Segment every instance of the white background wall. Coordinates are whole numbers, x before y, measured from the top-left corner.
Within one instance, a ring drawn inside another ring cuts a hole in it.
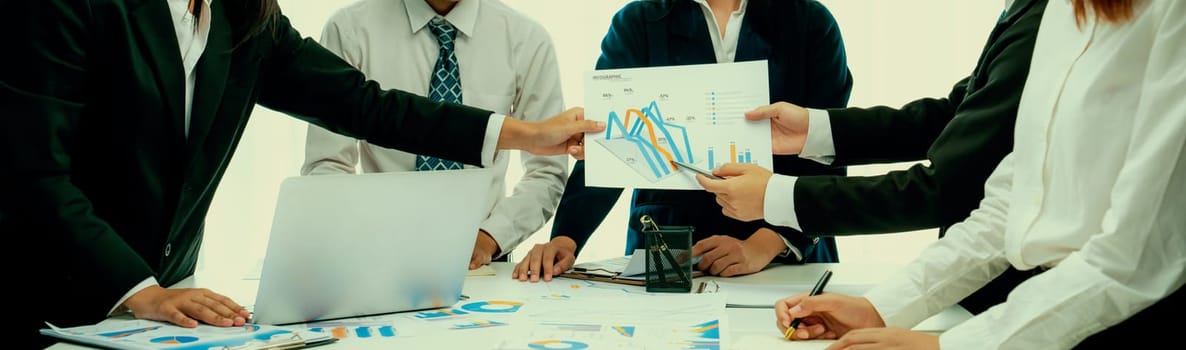
[[[1004,1],[900,0],[869,0],[859,1],[823,0],[838,21],[845,40],[849,64],[855,79],[850,106],[899,105],[918,98],[945,96],[955,82],[970,73],[1001,9]],[[198,273],[209,278],[239,278],[256,274],[264,253],[279,184],[285,177],[297,175],[302,162],[306,123],[260,107],[251,119],[242,142],[217,193],[209,213]],[[501,0],[539,21],[551,33],[559,58],[565,101],[570,106],[581,106],[583,74],[593,67],[599,52],[599,44],[608,27],[611,16],[629,0]],[[840,258],[847,262],[902,264],[936,238],[936,230],[839,239]],[[288,0],[280,2],[285,13],[303,34],[317,39],[326,20],[335,10],[355,0]],[[594,237],[579,260],[601,259],[622,254],[628,197],[623,197]],[[852,167],[852,175],[874,175],[903,168],[910,164]],[[522,252],[548,239],[550,223],[520,247]],[[522,172],[511,168],[508,182],[513,184]],[[410,229],[408,244],[415,244],[414,235],[422,233]]]

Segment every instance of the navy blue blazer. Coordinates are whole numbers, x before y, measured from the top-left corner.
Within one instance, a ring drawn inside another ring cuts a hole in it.
[[[834,108],[846,106],[853,82],[846,60],[842,37],[833,16],[821,3],[807,0],[750,0],[741,27],[735,62],[768,60],[771,102],[785,101],[812,108]],[[597,69],[608,69],[717,63],[704,15],[699,5],[689,0],[633,1],[617,13],[602,43],[602,54],[597,63]],[[742,222],[724,216],[713,195],[703,191],[657,190],[636,190],[633,195],[626,248],[627,253],[642,245],[638,219],[643,214],[651,215],[659,225],[695,226],[694,241],[714,235],[728,235],[744,240],[762,227],[772,228],[804,253],[806,262],[838,262],[834,239],[829,237],[812,238],[790,228],[773,226],[762,221]],[[622,189],[585,187],[584,161],[578,161],[568,181],[552,226],[552,237],[567,236],[576,241],[579,251],[620,197]],[[844,175],[846,170],[791,156],[775,156],[773,169],[776,173],[794,175]],[[776,261],[797,262],[790,258]]]

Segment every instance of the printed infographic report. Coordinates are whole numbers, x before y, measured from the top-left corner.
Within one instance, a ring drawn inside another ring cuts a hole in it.
[[[755,122],[745,120],[744,113],[769,103],[769,86],[766,61],[676,66],[592,71],[585,76],[585,119],[606,122],[606,132],[585,134],[586,185],[596,187],[656,189],[701,189],[692,171],[679,169],[672,161],[684,162],[706,169],[714,169],[726,163],[753,163],[768,169],[772,168],[770,125],[768,121]]]

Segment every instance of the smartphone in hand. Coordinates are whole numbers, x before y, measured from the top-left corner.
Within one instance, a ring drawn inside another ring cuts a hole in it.
[[[672,161],[672,163],[684,169],[689,170],[705,176],[711,179],[720,180],[724,179],[715,175],[710,171],[706,170],[684,162],[676,161]]]

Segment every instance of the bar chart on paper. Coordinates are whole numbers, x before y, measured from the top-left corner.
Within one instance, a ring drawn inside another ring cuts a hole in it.
[[[678,66],[593,71],[586,78],[585,118],[607,123],[606,132],[586,135],[587,142],[594,145],[586,148],[586,185],[598,187],[669,189],[701,189],[691,172],[680,172],[672,161],[686,162],[707,169],[713,169],[727,163],[752,163],[771,169],[772,163],[769,123],[746,121],[743,113],[769,103],[767,69],[765,61],[738,63]]]

